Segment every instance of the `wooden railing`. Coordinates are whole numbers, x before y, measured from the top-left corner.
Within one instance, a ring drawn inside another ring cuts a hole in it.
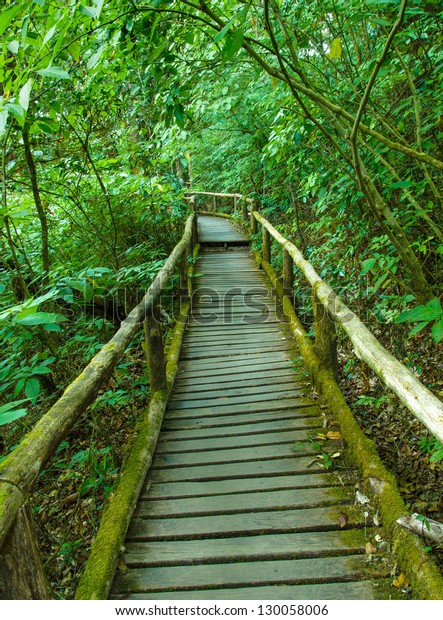
[[[171,386],[175,375],[178,358],[176,348],[172,347],[169,357],[165,358],[163,343],[162,327],[159,318],[161,293],[176,268],[180,269],[180,290],[189,292],[182,296],[180,313],[182,324],[177,327],[178,340],[182,337],[191,293],[191,283],[188,272],[193,267],[187,263],[197,244],[197,215],[191,214],[187,220],[183,236],[158,273],[140,304],[133,309],[114,336],[100,351],[77,378],[66,389],[61,397],[41,419],[15,450],[0,464],[0,599],[41,599],[49,596],[36,539],[28,497],[42,470],[61,442],[88,407],[96,398],[99,390],[111,376],[117,363],[136,334],[144,326],[148,369],[150,382],[151,398],[146,417],[150,430],[144,446],[143,463],[137,469],[136,476],[131,476],[125,489],[120,483],[121,491],[137,496],[153,451]],[[111,566],[116,559],[118,552],[113,551],[108,559]],[[134,460],[140,456],[134,449]]]
[[[271,236],[281,246],[283,254],[283,272],[281,277],[284,294],[292,299],[294,265],[302,272],[312,289],[312,297],[316,351],[324,365],[337,375],[337,359],[335,325],[340,325],[351,340],[356,356],[367,364],[383,382],[413,414],[417,419],[421,421],[438,440],[443,442],[443,403],[427,388],[421,383],[413,373],[396,359],[375,337],[358,317],[338,296],[329,285],[320,278],[311,263],[305,259],[299,249],[291,242],[282,236],[270,222],[258,212],[256,201],[239,194],[225,194],[205,192],[188,192],[189,198],[194,205],[196,195],[234,197],[233,208],[237,208],[243,225],[249,224],[249,232],[256,235],[260,224],[262,236],[261,256],[265,265],[271,263]],[[238,209],[238,201],[242,201],[242,208]]]

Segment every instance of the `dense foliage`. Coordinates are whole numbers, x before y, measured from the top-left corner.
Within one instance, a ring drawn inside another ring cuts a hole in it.
[[[0,122],[2,195],[0,207],[0,333],[4,347],[0,367],[0,425],[5,427],[4,446],[7,452],[112,333],[142,293],[177,240],[187,209],[182,190],[187,186],[206,190],[240,192],[256,198],[267,216],[304,251],[322,275],[372,327],[379,337],[437,391],[443,388],[434,372],[423,369],[441,366],[443,228],[443,11],[439,0],[309,0],[194,1],[158,0],[141,4],[130,0],[91,1],[7,0],[0,18]],[[64,474],[86,464],[78,478],[83,496],[93,487],[107,488],[107,475],[118,467],[121,457],[96,414],[94,427],[101,438],[93,452],[82,444],[73,456],[58,459]],[[149,393],[145,381],[131,369],[139,360],[130,354],[121,366],[111,389],[104,391],[97,407],[129,407],[135,389],[142,403]],[[424,437],[421,448],[427,459],[442,455],[441,446]],[[297,304],[302,314],[308,313],[300,280]],[[344,358],[349,378],[353,363]]]

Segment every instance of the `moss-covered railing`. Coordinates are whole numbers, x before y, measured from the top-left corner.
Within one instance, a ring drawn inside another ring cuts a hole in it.
[[[90,362],[80,375],[68,386],[60,398],[0,466],[0,599],[44,599],[50,597],[38,548],[28,497],[41,472],[61,442],[88,407],[96,398],[100,389],[111,376],[119,360],[138,331],[144,327],[151,396],[150,403],[138,430],[138,434],[105,514],[105,530],[101,529],[92,553],[96,556],[98,547],[101,555],[100,562],[105,577],[113,574],[128,523],[154,450],[169,393],[174,380],[185,323],[190,308],[192,261],[188,260],[197,250],[197,217],[193,212],[187,220],[183,236],[159,271],[140,304],[133,309],[114,336]],[[164,353],[162,327],[159,319],[161,293],[177,267],[180,275],[180,309],[176,328],[166,357]],[[101,580],[101,587],[90,596],[100,599],[106,594]],[[97,547],[103,539],[103,531],[106,537],[106,545]]]
[[[443,600],[443,577],[418,536],[400,527],[397,521],[409,513],[399,493],[395,478],[385,467],[378,454],[374,442],[368,438],[360,428],[337,383],[338,372],[335,323],[341,325],[353,344],[356,355],[370,366],[385,384],[436,437],[443,441],[443,403],[435,396],[404,366],[386,350],[353,312],[344,304],[330,287],[319,277],[314,268],[303,256],[296,246],[281,235],[258,211],[256,201],[239,194],[216,194],[216,198],[230,199],[228,209],[231,213],[220,213],[217,201],[205,205],[205,212],[199,206],[198,213],[208,213],[224,217],[235,215],[237,220],[252,235],[257,235],[261,226],[262,241],[261,254],[256,254],[256,261],[269,277],[282,302],[283,310],[304,361],[318,391],[339,423],[343,437],[353,462],[357,466],[364,481],[378,499],[383,524],[390,538],[393,550],[412,587],[415,598]],[[310,338],[297,316],[293,306],[294,265],[302,271],[312,288],[315,342]],[[271,265],[271,236],[280,244],[283,254],[283,269],[280,277]],[[189,191],[188,198],[197,210],[197,200]],[[213,195],[209,192],[204,192],[205,201]]]

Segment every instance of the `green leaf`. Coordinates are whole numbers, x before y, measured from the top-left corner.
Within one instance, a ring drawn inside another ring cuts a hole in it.
[[[19,47],[19,41],[15,40],[13,40],[8,44],[7,48],[11,53],[16,54],[18,53]]]
[[[25,394],[34,404],[38,396],[40,389],[40,384],[38,380],[36,379],[31,378],[26,381],[25,388]]]
[[[182,104],[177,104],[174,108],[174,115],[176,119],[178,125],[182,128],[184,125],[184,108]]]
[[[228,32],[233,22],[232,18],[222,29],[222,30],[217,33],[214,38],[214,42],[218,43],[219,42],[223,39]]]
[[[65,316],[54,313],[40,312],[36,312],[24,315],[20,312],[16,317],[16,322],[21,325],[28,326],[40,325],[56,323],[67,320]]]
[[[15,16],[20,10],[24,10],[25,8],[22,3],[18,3],[17,5],[12,8],[1,13],[0,18],[0,37],[8,27]]]
[[[223,63],[225,63],[233,58],[241,48],[243,44],[244,38],[243,33],[241,29],[237,29],[227,35],[226,39],[225,44],[222,50],[221,55]]]
[[[10,112],[18,122],[21,127],[23,127],[25,122],[26,113],[24,109],[21,105],[17,104],[8,103],[6,106]]]
[[[64,80],[70,80],[72,79],[69,73],[65,70],[59,67],[55,66],[51,66],[44,69],[37,70],[36,73],[44,77],[59,79]]]
[[[436,343],[437,345],[442,339],[443,341],[443,316],[442,318],[434,324],[431,331],[431,335],[433,339]]]
[[[342,51],[342,47],[341,42],[339,38],[335,38],[332,42],[331,44],[329,53],[327,53],[327,56],[332,59],[338,59],[341,57]]]
[[[21,89],[19,95],[19,103],[24,110],[27,111],[29,106],[29,103],[30,95],[33,85],[33,80],[29,79],[26,83]]]
[[[400,181],[392,183],[391,187],[394,188],[406,188],[410,187],[414,185],[414,183],[410,181]]]
[[[443,458],[443,449],[435,452],[431,455],[429,460],[432,462],[436,462],[442,460]]]
[[[24,402],[29,399],[21,399],[19,400],[10,402],[0,407],[0,426],[7,424],[17,419],[26,415],[27,411],[25,408],[13,409]]]
[[[441,315],[441,309],[436,309],[427,304],[426,306],[424,305],[417,306],[416,308],[402,312],[395,320],[396,323],[409,322],[424,321],[428,322],[434,320],[439,319]]]
[[[5,132],[6,128],[7,120],[9,111],[8,108],[4,108],[4,109],[0,111],[0,137],[2,137]]]
[[[76,42],[73,42],[69,45],[68,50],[72,57],[75,62],[78,62],[80,58],[80,52],[81,48],[80,47],[80,43]]]
[[[377,259],[375,258],[370,258],[372,259],[367,259],[363,261],[362,266],[362,271],[361,269],[360,275],[366,275],[372,268],[375,264]]]
[[[413,337],[414,336],[424,329],[428,324],[428,321],[418,323],[414,328],[413,327],[409,333],[409,337]]]

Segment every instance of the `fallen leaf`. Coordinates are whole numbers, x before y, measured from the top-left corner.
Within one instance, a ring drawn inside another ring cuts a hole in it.
[[[405,574],[402,572],[392,583],[392,585],[398,588],[406,587],[407,585]]]
[[[328,431],[326,435],[326,438],[332,440],[340,440],[342,437],[341,433],[337,431]]]
[[[378,511],[374,514],[373,518],[373,522],[375,526],[380,526],[381,524],[380,516],[379,515]]]
[[[118,565],[118,570],[122,572],[127,572],[129,570],[127,566],[121,561]]]
[[[377,553],[377,549],[369,542],[367,542],[365,546],[365,553],[368,554],[373,554]]]
[[[362,505],[367,504],[370,502],[369,498],[363,494],[357,489],[356,492],[356,501]]]
[[[343,513],[340,513],[338,521],[339,521],[339,524],[342,529],[345,528],[348,523],[349,519],[348,515],[342,512]]]

